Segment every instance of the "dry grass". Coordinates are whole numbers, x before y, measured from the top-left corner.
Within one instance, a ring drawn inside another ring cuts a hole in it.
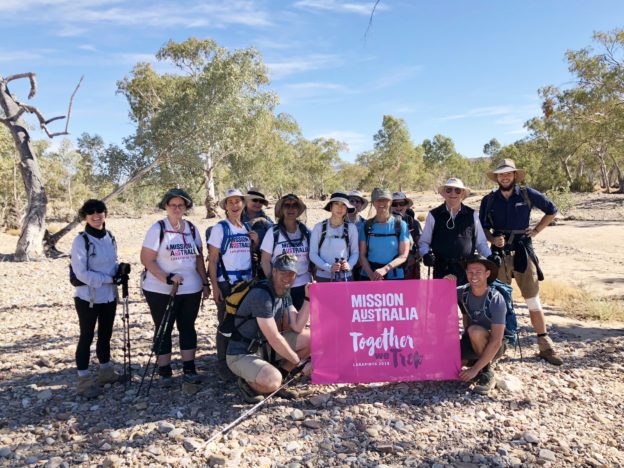
[[[14,236],[18,236],[21,234],[21,230],[19,229],[7,229],[5,232],[6,234]]]
[[[562,282],[547,279],[540,283],[540,297],[543,303],[555,306],[562,311],[565,315],[577,318],[581,318],[607,321],[611,320],[618,321],[624,321],[624,301],[618,298],[598,297],[592,295],[586,291],[571,286]],[[518,288],[516,287],[513,295],[515,300],[521,299]]]

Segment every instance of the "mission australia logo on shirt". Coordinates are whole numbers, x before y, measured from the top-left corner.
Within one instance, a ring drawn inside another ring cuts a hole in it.
[[[196,247],[194,243],[172,243],[165,246],[170,253],[170,259],[173,261],[183,261],[196,258],[195,257],[199,254]]]

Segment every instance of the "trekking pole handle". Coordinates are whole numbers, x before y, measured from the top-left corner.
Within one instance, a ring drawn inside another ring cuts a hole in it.
[[[124,299],[128,297],[129,294],[128,289],[128,281],[126,278],[126,280],[122,282],[122,296]]]

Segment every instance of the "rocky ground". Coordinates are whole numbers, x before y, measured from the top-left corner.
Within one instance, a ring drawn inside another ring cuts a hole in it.
[[[215,309],[211,300],[205,303],[198,319],[199,350],[198,366],[205,382],[197,386],[183,386],[179,376],[171,389],[162,388],[155,383],[148,395],[135,396],[148,359],[151,318],[138,290],[138,251],[145,230],[157,218],[156,214],[137,219],[111,218],[106,226],[116,234],[121,259],[134,264],[129,306],[130,314],[133,380],[129,386],[117,385],[106,389],[95,401],[76,397],[74,357],[78,328],[67,271],[68,259],[48,260],[26,264],[9,261],[15,240],[0,234],[0,316],[3,325],[0,332],[0,466],[190,466],[213,465],[240,466],[419,466],[428,467],[533,466],[624,466],[624,323],[581,322],[561,317],[561,311],[549,310],[550,333],[567,362],[559,369],[537,359],[535,340],[523,303],[518,307],[523,359],[512,349],[497,367],[498,386],[487,398],[471,392],[469,385],[454,381],[359,385],[312,386],[308,378],[301,378],[294,387],[300,396],[294,400],[273,398],[224,437],[208,445],[204,442],[251,407],[242,403],[235,384],[224,385],[217,377],[214,343]],[[113,357],[120,372],[123,361],[121,320],[119,315],[113,338]],[[602,224],[621,220],[622,198],[614,206],[601,210]],[[309,224],[323,217],[317,202],[310,211]],[[542,255],[544,264],[568,254],[555,251]],[[607,294],[622,294],[620,273]],[[422,213],[439,202],[434,196],[420,206]],[[562,244],[554,239],[542,239],[544,250]],[[600,256],[605,252],[580,245],[573,247]],[[198,215],[191,218],[203,229],[207,223]],[[174,374],[181,374],[181,362],[174,361]],[[71,239],[64,239],[60,247],[67,252]],[[582,222],[592,221],[584,208]]]

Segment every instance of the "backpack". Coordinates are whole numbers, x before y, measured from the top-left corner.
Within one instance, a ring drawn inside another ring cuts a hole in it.
[[[371,218],[366,221],[364,227],[364,231],[366,242],[367,252],[369,248],[369,237],[387,237],[393,235],[397,237],[397,245],[400,244],[401,226],[402,216],[393,214],[394,222],[394,234],[379,234],[371,232],[374,224],[375,224],[375,218]],[[407,262],[404,263],[395,268],[400,268],[405,269]],[[408,236],[411,242],[413,242],[411,236]]]
[[[499,189],[494,189],[488,194],[488,198],[485,211],[485,218],[489,223],[491,229],[496,229],[493,220],[491,216],[491,209],[494,199],[494,193]],[[530,212],[532,208],[532,204],[530,200],[528,195],[528,191],[526,186],[519,186],[520,192],[521,195]]]
[[[74,272],[70,260],[69,269],[69,280],[72,285],[76,287],[81,286],[85,286],[86,284],[77,278]],[[85,245],[86,257],[86,268],[88,271],[89,251],[89,247],[93,244],[89,241],[88,236],[83,230],[78,234],[83,237]],[[110,231],[106,230],[106,234],[110,236],[116,251],[116,241],[114,236]]]
[[[236,341],[242,341],[249,344],[252,340],[244,337],[238,332],[238,328],[243,324],[255,318],[251,316],[244,317],[240,323],[236,325],[237,312],[244,299],[253,288],[261,288],[268,292],[271,298],[273,305],[275,298],[266,280],[258,281],[253,278],[249,280],[240,281],[232,285],[229,295],[224,298],[226,314],[224,319],[218,328],[218,332],[225,337],[233,339]]]
[[[158,250],[164,238],[164,233],[165,235],[166,228],[164,220],[159,220],[158,223],[160,228],[159,235],[159,241],[157,249]],[[140,279],[140,286],[141,292],[143,289],[143,283],[145,280],[147,272],[147,268],[143,268],[145,269],[141,272]],[[189,225],[190,230],[193,241],[195,244],[196,229],[193,223],[187,221]]]
[[[512,291],[512,287],[497,279],[488,286],[486,299],[484,303],[484,311],[487,318],[491,321],[491,314],[489,310],[489,306],[495,291],[498,291],[502,296],[505,302],[506,308],[504,337],[509,345],[514,346],[518,345],[518,331],[517,318],[513,306]],[[460,307],[467,316],[467,306],[466,306],[470,285],[466,283],[463,287]]]
[[[272,255],[274,255],[277,245],[279,237],[280,232],[283,225],[279,224],[273,225],[273,250]],[[297,221],[299,229],[302,234],[302,237],[307,241],[309,247],[311,233],[307,226],[301,222]],[[315,266],[313,262],[309,262],[308,269],[310,273],[314,274],[315,270]],[[284,237],[292,244],[288,236],[284,231]]]
[[[253,247],[250,246],[251,268],[247,270],[226,270],[225,265],[223,261],[223,257],[232,241],[232,239],[241,235],[239,234],[233,234],[226,219],[218,222],[218,224],[222,226],[223,236],[220,248],[219,261],[217,272],[217,276],[222,276],[229,284],[231,275],[235,276],[241,282],[243,275],[249,275],[253,278],[256,278],[256,265],[253,259]],[[247,232],[251,231],[250,225],[246,222],[242,222]],[[206,232],[210,229],[209,227]]]
[[[343,232],[342,237],[345,241],[347,249],[347,259],[349,258],[351,253],[350,249],[349,228],[349,224],[346,218],[343,224]],[[329,218],[323,222],[319,241],[318,248],[319,253],[326,237],[327,230],[329,225]]]

